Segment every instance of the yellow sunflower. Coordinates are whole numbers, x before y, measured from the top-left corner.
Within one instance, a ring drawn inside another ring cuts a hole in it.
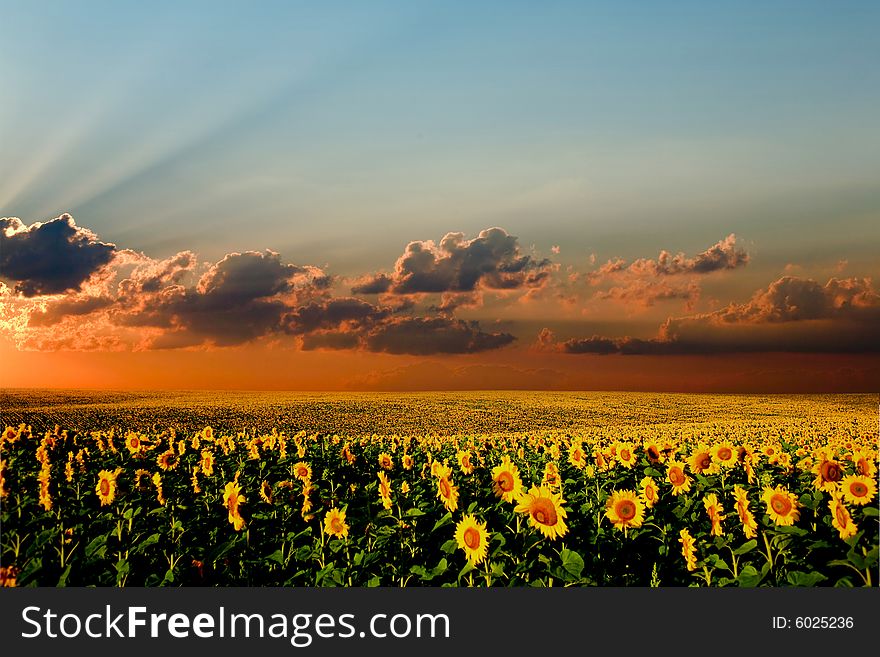
[[[393,462],[392,457],[387,453],[383,452],[378,455],[378,462],[380,467],[385,470],[391,470],[393,467]]]
[[[241,490],[237,480],[230,482],[225,485],[223,500],[228,512],[228,519],[236,531],[243,529],[245,522],[240,512],[240,507],[247,501],[245,497],[241,495]]]
[[[800,512],[799,512],[797,499],[795,495],[782,486],[777,486],[773,488],[765,486],[762,498],[767,508],[767,512],[777,525],[782,526],[789,526],[794,524],[799,518]]]
[[[682,545],[682,556],[685,558],[688,571],[692,571],[696,569],[696,560],[695,541],[686,528],[680,531],[680,537],[679,541]]]
[[[508,455],[504,455],[501,464],[495,467],[492,472],[493,490],[495,495],[507,503],[514,502],[518,497],[522,490],[522,483],[517,466],[512,463]]]
[[[273,504],[274,499],[271,485],[267,480],[262,481],[259,493],[262,500],[268,504]]]
[[[814,466],[811,471],[816,476],[813,482],[813,486],[818,490],[822,490],[832,493],[836,490],[839,483],[844,475],[842,466],[839,461],[832,459],[823,459]]]
[[[876,454],[872,454],[870,450],[863,448],[852,451],[851,459],[858,473],[867,477],[873,477],[877,474],[876,458]]]
[[[553,540],[566,534],[568,529],[565,523],[567,512],[562,506],[564,501],[560,493],[555,493],[546,487],[532,486],[528,493],[522,493],[518,499],[518,504],[515,508],[515,512],[529,514],[529,522],[532,527],[539,530],[546,538]]]
[[[561,480],[557,466],[553,461],[548,461],[545,465],[545,467],[542,479],[542,485],[553,489],[560,488]]]
[[[312,473],[312,469],[310,465],[302,461],[300,461],[293,465],[293,472],[295,477],[305,484],[311,481]]]
[[[96,487],[96,492],[101,502],[101,506],[110,505],[115,498],[117,491],[117,480],[118,474],[122,470],[118,469],[114,471],[102,470],[99,472],[98,481]]]
[[[470,451],[457,451],[457,459],[459,467],[463,474],[468,475],[474,471],[474,467],[471,461],[471,455]]]
[[[129,452],[133,455],[141,453],[144,449],[144,446],[139,436],[133,432],[129,432],[125,438],[125,445]]]
[[[672,486],[672,494],[675,496],[689,491],[691,487],[691,477],[685,473],[684,467],[684,463],[670,459],[667,463],[667,480]]]
[[[179,462],[179,457],[173,449],[169,449],[161,454],[157,458],[157,463],[162,470],[169,471],[175,469]]]
[[[749,508],[749,502],[746,490],[737,484],[734,488],[734,494],[736,509],[743,527],[744,536],[748,539],[753,538],[757,532],[757,524],[755,520],[754,515]]]
[[[458,489],[452,482],[450,478],[446,476],[442,476],[437,479],[437,484],[438,498],[442,501],[449,512],[453,512],[457,509],[459,496]]]
[[[623,467],[630,469],[635,465],[637,460],[635,450],[632,444],[624,442],[618,442],[615,450],[617,459]]]
[[[640,527],[644,519],[644,511],[645,507],[641,500],[633,490],[613,491],[606,503],[606,516],[618,530],[625,530],[631,527],[635,528]]]
[[[730,468],[737,464],[738,457],[738,453],[730,443],[723,442],[715,445],[709,451],[714,462],[723,467]]]
[[[662,446],[655,440],[646,440],[643,447],[643,450],[649,461],[652,465],[655,464],[660,463],[664,460],[664,456]]]
[[[640,483],[640,496],[642,500],[647,508],[653,508],[654,504],[658,501],[658,490],[655,482],[653,478],[649,476],[645,476]]]
[[[876,496],[877,490],[877,486],[873,479],[862,475],[849,475],[842,479],[840,486],[843,497],[847,502],[859,506],[867,505]]]
[[[705,509],[711,523],[710,535],[715,536],[722,536],[724,532],[721,523],[724,518],[723,509],[717,498],[716,493],[710,493],[704,497],[703,501]]]
[[[412,457],[409,453],[404,453],[402,460],[402,467],[406,470],[410,470],[413,468],[414,462]]]
[[[838,530],[840,539],[845,539],[855,535],[858,530],[858,528],[840,497],[833,495],[829,503],[829,509],[831,513],[833,527]]]
[[[207,477],[213,476],[214,456],[212,452],[206,449],[201,451],[200,467],[203,474]]]
[[[484,523],[480,522],[471,514],[467,514],[456,524],[455,534],[455,538],[459,548],[463,550],[468,561],[475,565],[478,564],[486,558],[488,548],[489,536]]]
[[[580,442],[577,442],[572,444],[569,450],[569,463],[574,467],[580,470],[583,470],[587,464],[586,455]]]
[[[379,485],[379,489],[378,489],[380,500],[386,510],[391,509],[392,505],[391,494],[392,487],[390,481],[383,471],[378,472]]]
[[[349,527],[346,521],[346,513],[344,509],[331,508],[325,515],[324,524],[324,531],[327,535],[339,538],[347,538],[349,531]]]
[[[716,473],[720,471],[719,465],[713,463],[710,449],[700,444],[691,454],[688,460],[688,465],[693,473],[706,475]]]

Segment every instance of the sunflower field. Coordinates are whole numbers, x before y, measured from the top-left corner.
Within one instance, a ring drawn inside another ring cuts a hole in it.
[[[0,438],[0,583],[21,586],[157,586],[161,585],[332,586],[878,586],[878,454],[876,417],[842,408],[820,416],[741,418],[731,421],[632,422],[618,426],[586,421],[561,429],[537,422],[531,431],[340,433],[302,430],[294,426],[231,429],[180,422],[159,430],[147,417],[125,416],[126,428],[108,419],[108,426],[39,428],[36,423],[7,424]],[[719,414],[731,399],[714,400]],[[402,403],[407,412],[420,413],[417,405]],[[387,413],[378,402],[371,412]]]

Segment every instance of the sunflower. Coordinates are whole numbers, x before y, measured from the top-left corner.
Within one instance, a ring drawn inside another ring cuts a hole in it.
[[[624,490],[613,492],[606,502],[606,516],[618,530],[625,530],[631,527],[635,528],[640,527],[644,519],[644,504],[634,491]]]
[[[402,457],[402,467],[406,470],[412,470],[414,463],[414,461],[411,455],[405,452]]]
[[[653,508],[654,504],[658,501],[658,490],[655,482],[653,478],[649,476],[645,476],[640,483],[640,496],[642,500],[647,508]]]
[[[203,474],[207,477],[213,476],[214,456],[212,452],[206,449],[201,451],[200,467]]]
[[[799,518],[800,513],[796,496],[788,491],[784,486],[777,486],[773,488],[765,486],[762,498],[767,508],[767,512],[778,526],[789,526],[794,524]]]
[[[393,467],[393,461],[391,456],[385,452],[381,452],[378,457],[378,462],[380,467],[385,470],[391,470]]]
[[[191,479],[191,483],[193,488],[194,494],[200,494],[202,491],[199,484],[198,479],[198,474],[200,470],[199,466],[195,466],[192,471]]]
[[[137,434],[133,432],[129,432],[125,438],[125,445],[129,452],[133,455],[141,453],[145,447]]]
[[[405,481],[401,483],[400,488],[400,492],[405,495],[410,492],[410,488],[409,483]]]
[[[734,494],[736,509],[741,522],[743,526],[743,531],[746,538],[751,539],[756,535],[757,525],[753,514],[749,509],[749,501],[747,495],[747,491],[739,485],[735,485],[734,490]]]
[[[470,451],[458,451],[456,455],[460,470],[466,475],[473,473],[474,469],[473,463],[471,461],[471,455]]]
[[[467,559],[474,565],[478,564],[486,558],[489,538],[485,523],[479,522],[472,514],[467,514],[456,524],[455,534],[455,538],[459,548],[463,550]]]
[[[203,440],[210,441],[214,440],[214,432],[211,426],[206,426],[201,433],[201,437]]]
[[[386,510],[391,509],[392,505],[391,494],[392,487],[388,478],[383,471],[378,472],[379,485],[378,489],[380,500]]]
[[[710,450],[711,457],[714,463],[727,468],[731,468],[737,463],[738,453],[733,446],[725,442],[713,446]]]
[[[169,449],[161,454],[157,459],[157,463],[162,470],[169,471],[175,469],[179,462],[179,457],[173,449]]]
[[[843,477],[843,468],[839,461],[832,459],[822,459],[812,468],[811,472],[816,475],[813,484],[814,488],[832,493],[837,489],[838,483]]]
[[[514,502],[522,491],[522,483],[517,466],[512,463],[508,455],[505,454],[500,465],[494,468],[492,472],[493,491],[496,496],[507,503]]]
[[[841,491],[844,499],[849,503],[860,506],[865,505],[871,501],[876,496],[877,488],[876,484],[871,478],[861,475],[849,475],[841,481]]]
[[[652,465],[663,462],[664,458],[662,447],[656,440],[646,440],[643,446],[643,449],[649,461]]]
[[[670,459],[667,464],[667,480],[672,486],[672,494],[675,496],[689,491],[691,487],[691,477],[685,473],[684,467],[684,463]]]
[[[829,508],[832,518],[832,526],[838,530],[841,539],[846,539],[857,534],[858,528],[845,505],[839,496],[833,495],[829,503]]]
[[[623,442],[619,442],[616,446],[616,457],[622,466],[628,469],[632,468],[636,463],[636,457],[634,448],[632,444]]]
[[[688,571],[692,571],[696,569],[696,564],[695,541],[686,528],[685,529],[680,530],[680,537],[679,541],[682,545],[681,555],[685,558]]]
[[[560,487],[561,480],[557,466],[553,461],[548,461],[545,465],[545,467],[542,479],[542,486],[555,489]]]
[[[160,505],[164,506],[167,500],[164,496],[163,487],[160,473],[155,472],[152,477],[153,484],[155,485],[157,493],[157,500]]]
[[[546,538],[553,540],[566,534],[568,529],[565,523],[567,512],[562,506],[564,501],[560,493],[556,493],[545,487],[532,486],[528,493],[522,493],[518,498],[518,504],[515,508],[515,512],[529,514],[529,522],[532,527],[539,530]]]
[[[45,462],[41,468],[38,479],[40,485],[39,492],[39,502],[45,511],[51,511],[53,507],[52,499],[50,494],[51,472],[50,467],[48,462]]]
[[[295,477],[305,484],[311,481],[312,473],[312,469],[310,465],[302,461],[300,461],[293,465],[293,472]]]
[[[580,442],[577,442],[572,444],[569,450],[569,463],[576,468],[580,470],[584,469],[587,463],[585,453]]]
[[[101,502],[101,506],[110,505],[115,498],[117,490],[117,478],[121,468],[114,471],[102,470],[99,472],[98,481],[95,489]]]
[[[438,460],[434,460],[431,465],[431,472],[432,476],[439,478],[446,477],[450,477],[452,473],[451,469],[445,464]]]
[[[228,511],[228,519],[236,531],[240,531],[244,527],[245,522],[240,512],[240,507],[247,501],[245,497],[241,495],[241,490],[237,480],[237,474],[236,478],[233,482],[228,482],[225,486],[223,498],[224,504]]]
[[[852,451],[851,459],[858,473],[867,477],[873,477],[877,474],[876,458],[876,454],[872,455],[870,451],[863,448]]]
[[[724,532],[721,523],[724,518],[723,509],[717,498],[716,493],[712,493],[705,496],[703,500],[703,504],[711,523],[710,535],[715,536],[722,536]]]
[[[274,500],[272,489],[272,487],[267,480],[263,480],[260,489],[259,493],[262,500],[268,504],[273,504]]]
[[[324,532],[329,536],[333,536],[339,538],[347,538],[349,531],[349,526],[346,522],[346,513],[344,509],[340,510],[336,508],[332,508],[325,514],[324,525]]]
[[[699,445],[691,454],[688,460],[688,464],[692,472],[696,474],[703,474],[705,475],[717,473],[720,469],[717,464],[713,463],[710,450],[703,445]]]
[[[442,476],[437,479],[437,485],[438,497],[444,504],[446,508],[450,513],[455,511],[458,506],[458,500],[459,496],[458,489],[452,482],[450,478],[446,476]]]

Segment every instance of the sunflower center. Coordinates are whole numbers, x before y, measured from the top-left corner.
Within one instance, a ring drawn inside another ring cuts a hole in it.
[[[106,479],[102,479],[100,483],[100,490],[102,496],[108,496],[110,492],[110,482]]]
[[[657,448],[651,445],[648,449],[648,454],[651,459],[655,460],[659,458],[659,452]]]
[[[730,460],[732,453],[729,448],[724,447],[719,449],[718,456],[720,460],[725,461]]]
[[[859,497],[863,497],[867,495],[867,486],[860,482],[854,482],[850,487],[850,491],[854,496]]]
[[[846,510],[843,506],[839,504],[835,510],[835,514],[838,524],[844,527],[848,525],[849,518]]]
[[[480,534],[478,530],[472,527],[468,527],[464,533],[463,539],[466,546],[472,550],[476,550],[480,546],[481,540]]]
[[[538,498],[531,504],[531,515],[538,523],[549,526],[555,526],[557,522],[557,515],[555,507],[552,501],[546,498]]]
[[[496,480],[500,489],[504,492],[509,492],[513,490],[514,486],[514,482],[513,477],[511,473],[506,471],[502,471],[498,476]]]
[[[701,469],[707,469],[711,464],[711,457],[707,454],[701,454],[698,459],[698,464]]]
[[[670,469],[668,475],[669,480],[672,484],[677,486],[682,484],[684,482],[684,478],[683,473],[680,468],[676,466]]]
[[[449,497],[451,493],[450,487],[445,477],[440,479],[439,484],[439,489],[443,497]]]
[[[842,477],[842,473],[838,464],[834,462],[825,462],[822,466],[822,476],[825,481],[834,482],[839,481]]]
[[[331,528],[332,532],[337,533],[342,533],[343,529],[341,521],[339,518],[334,517],[331,521]]]
[[[625,461],[629,461],[631,457],[631,454],[629,450],[625,449],[621,451],[621,460]]]
[[[777,514],[786,515],[791,509],[791,503],[789,499],[780,495],[774,495],[771,499],[771,507]]]
[[[624,500],[618,503],[616,511],[618,516],[622,519],[628,521],[634,518],[636,514],[636,506],[631,500]]]
[[[644,492],[646,499],[650,500],[654,500],[655,498],[655,491],[653,487],[651,486],[647,486],[644,491]]]

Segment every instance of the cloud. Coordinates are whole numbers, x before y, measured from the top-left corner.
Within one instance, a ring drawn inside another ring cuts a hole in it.
[[[15,283],[15,290],[27,297],[56,294],[81,290],[83,283],[110,263],[116,255],[115,245],[98,241],[97,236],[87,229],[77,226],[71,214],[64,214],[47,222],[36,222],[27,227],[20,219],[13,217],[0,218],[0,277]]]
[[[747,303],[733,304],[714,312],[667,319],[660,328],[655,339],[595,336],[558,341],[549,329],[542,331],[534,345],[535,349],[576,354],[702,354],[756,352],[835,353],[868,353],[880,351],[880,341],[875,337],[880,323],[880,298],[868,278],[831,279],[823,286],[813,280],[786,276],[757,291]]]
[[[381,295],[378,303],[332,294],[333,279],[318,267],[286,263],[272,250],[229,253],[213,264],[199,264],[193,252],[185,250],[161,261],[130,251],[119,251],[111,246],[111,260],[81,275],[81,290],[64,295],[27,293],[48,289],[44,279],[26,279],[14,290],[0,281],[0,330],[22,350],[154,349],[203,348],[236,346],[263,339],[288,340],[304,349],[351,349],[398,354],[472,353],[503,347],[515,339],[509,334],[483,331],[477,322],[466,322],[445,316],[409,317],[415,305],[411,298],[390,293]],[[85,249],[101,244],[91,232],[78,228],[70,217],[56,224],[73,230],[83,244],[73,249]],[[45,248],[51,248],[40,230],[9,222],[16,235],[33,233]],[[469,300],[462,298],[447,301],[463,305]]]
[[[671,300],[684,300],[686,309],[692,309],[700,297],[701,291],[699,286],[693,281],[673,284],[663,280],[646,280],[634,279],[622,285],[612,287],[606,290],[597,291],[592,297],[596,299],[615,301],[629,307],[636,307],[647,308],[655,305],[658,301]]]
[[[733,269],[746,265],[749,261],[749,256],[746,251],[736,246],[736,236],[732,232],[728,236],[692,258],[688,258],[681,252],[675,255],[665,250],[661,251],[657,259],[640,259],[633,262],[627,269],[632,273],[638,275],[666,276],[688,274],[705,274],[717,271]]]
[[[509,290],[541,286],[549,275],[551,267],[549,259],[537,260],[521,251],[517,238],[501,228],[495,227],[481,231],[475,239],[467,240],[462,232],[447,233],[437,245],[431,240],[410,242],[396,262],[392,274],[379,273],[361,279],[351,288],[354,294],[392,293],[397,294],[471,293],[478,289]]]

